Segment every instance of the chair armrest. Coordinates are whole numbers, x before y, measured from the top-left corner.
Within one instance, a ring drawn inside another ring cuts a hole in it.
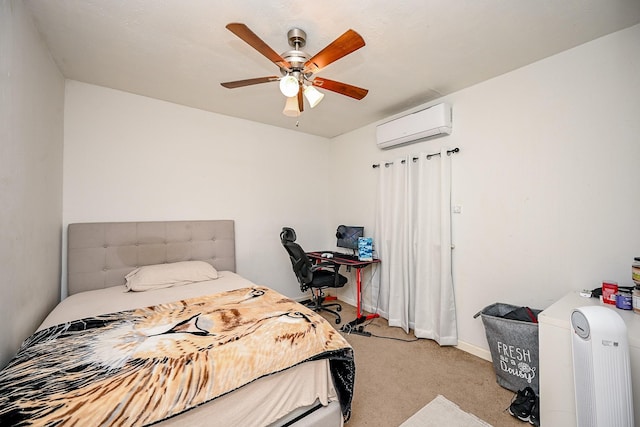
[[[321,262],[319,262],[313,265],[311,269],[312,272],[323,269],[332,269],[335,276],[334,279],[334,287],[338,288],[339,280],[339,270],[341,266],[340,264],[332,262],[329,260],[324,260]]]

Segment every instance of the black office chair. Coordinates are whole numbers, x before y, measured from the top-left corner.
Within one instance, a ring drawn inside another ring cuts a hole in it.
[[[338,271],[340,266],[329,261],[329,260],[314,264],[310,260],[303,249],[295,242],[296,238],[296,232],[291,228],[284,226],[280,235],[281,243],[289,255],[294,272],[300,285],[300,289],[305,292],[311,288],[312,294],[312,299],[304,304],[309,308],[317,312],[326,311],[336,316],[336,324],[341,324],[341,317],[339,313],[342,309],[341,305],[338,303],[323,304],[325,297],[323,290],[329,288],[339,288],[344,286],[347,282],[347,278],[339,274]]]

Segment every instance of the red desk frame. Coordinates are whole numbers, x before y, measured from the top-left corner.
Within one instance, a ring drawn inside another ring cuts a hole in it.
[[[361,310],[362,284],[362,275],[361,270],[366,267],[373,264],[379,263],[380,259],[374,259],[371,261],[363,261],[340,257],[342,254],[338,252],[326,251],[321,251],[319,252],[311,252],[307,253],[308,257],[317,262],[330,262],[339,266],[345,266],[356,269],[357,303],[357,319],[349,323],[356,325],[364,322],[364,321],[380,317],[379,313],[374,313],[364,316]],[[333,258],[322,257],[322,253],[333,253]]]

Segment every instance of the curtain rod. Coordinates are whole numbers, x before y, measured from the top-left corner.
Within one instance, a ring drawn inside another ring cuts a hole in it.
[[[457,153],[461,150],[457,147],[451,150],[447,150],[447,155],[449,156],[453,153]],[[441,153],[432,153],[434,154],[430,154],[426,155],[426,159],[428,160],[432,157],[441,155]],[[387,167],[393,164],[393,162],[386,162],[383,166]],[[380,164],[374,164],[373,163],[372,168],[376,168],[380,167]],[[419,158],[420,157],[413,157],[412,159],[415,163]],[[403,159],[401,163],[405,164],[405,160],[404,161]]]

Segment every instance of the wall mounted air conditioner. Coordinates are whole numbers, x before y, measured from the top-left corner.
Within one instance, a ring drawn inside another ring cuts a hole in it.
[[[422,140],[450,134],[452,130],[452,113],[451,106],[445,103],[441,103],[433,106],[382,124],[377,126],[376,131],[377,146],[382,149],[389,148]]]
[[[625,322],[613,309],[600,306],[586,306],[574,310],[571,315],[573,364],[577,427],[628,427],[634,425],[632,387],[627,329]]]

